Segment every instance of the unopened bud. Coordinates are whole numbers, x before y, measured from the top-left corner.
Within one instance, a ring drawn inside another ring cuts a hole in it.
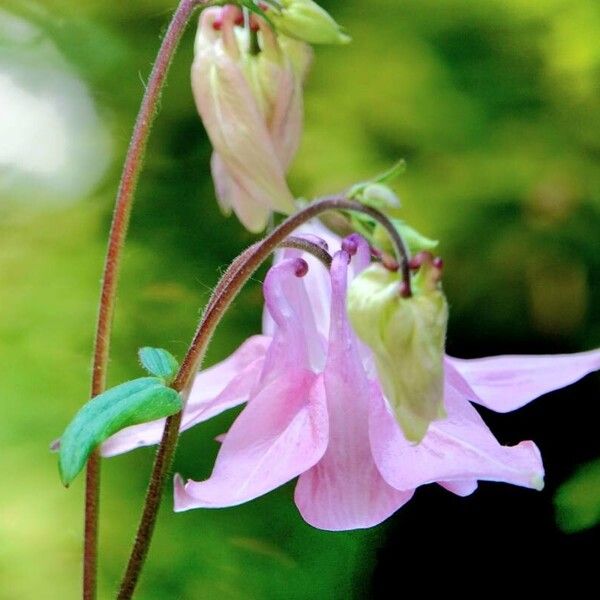
[[[195,44],[195,59],[192,68],[192,86],[196,103],[214,150],[211,166],[218,200],[225,213],[234,210],[244,225],[253,232],[261,231],[266,226],[271,210],[288,214],[294,210],[294,199],[287,185],[286,172],[298,146],[302,127],[302,82],[310,61],[311,50],[308,45],[285,37],[279,38],[260,17],[254,20],[258,26],[259,53],[250,52],[248,32],[239,26],[241,11],[233,6],[207,8],[202,12]]]
[[[268,15],[279,32],[296,39],[313,44],[344,44],[350,42],[352,38],[345,34],[333,18],[322,8],[312,0],[279,0],[280,9],[269,10]]]

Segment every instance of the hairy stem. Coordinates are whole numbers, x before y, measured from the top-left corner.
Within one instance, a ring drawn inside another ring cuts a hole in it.
[[[287,248],[297,249],[311,254],[321,262],[326,269],[330,269],[332,262],[332,257],[324,246],[310,241],[302,237],[290,236],[285,241],[280,244],[280,247]]]
[[[290,217],[276,228],[266,237],[243,252],[229,267],[221,279],[207,304],[195,334],[172,386],[177,391],[188,390],[195,374],[200,367],[209,343],[221,319],[232,302],[255,272],[277,247],[286,244],[286,240],[301,225],[324,212],[334,210],[355,211],[367,214],[378,221],[400,241],[398,248],[399,260],[405,263],[409,282],[408,260],[404,244],[390,221],[380,212],[357,202],[338,196],[317,201]],[[170,470],[179,435],[182,412],[166,419],[164,432],[155,460],[142,515],[130,557],[118,596],[118,600],[129,600],[134,593],[150,544],[167,475]],[[292,238],[292,247],[299,247],[301,239],[303,247],[321,256],[326,264],[331,260],[328,254],[322,247],[301,238]]]
[[[106,375],[118,276],[123,246],[127,231],[136,187],[143,162],[143,157],[166,77],[175,52],[192,12],[204,0],[182,0],[174,14],[155,61],[139,111],[125,161],[115,204],[104,267],[94,347],[91,392],[91,398],[103,392],[106,385]],[[94,452],[88,462],[86,476],[83,567],[83,600],[93,600],[96,596],[98,528],[100,467],[99,454]]]

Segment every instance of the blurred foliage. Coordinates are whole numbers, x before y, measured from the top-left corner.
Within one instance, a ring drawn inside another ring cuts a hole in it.
[[[568,533],[574,533],[594,526],[600,523],[600,460],[595,460],[580,467],[570,479],[560,486],[555,497],[555,503],[558,523],[562,530]]]
[[[308,197],[345,189],[384,170],[401,157],[409,167],[396,186],[406,220],[428,237],[441,240],[440,251],[446,260],[445,286],[451,305],[449,352],[463,356],[505,352],[562,352],[588,349],[600,344],[600,254],[597,243],[600,220],[600,14],[596,0],[380,0],[376,2],[322,2],[354,38],[347,48],[319,48],[306,91],[306,132],[290,180],[295,193]],[[103,0],[1,0],[0,23],[10,14],[28,22],[62,59],[61,68],[81,81],[111,139],[103,180],[77,201],[66,204],[42,184],[28,197],[14,186],[0,185],[0,405],[3,482],[0,503],[0,599],[76,597],[79,585],[82,482],[65,492],[58,479],[55,457],[46,450],[88,395],[90,354],[105,241],[120,166],[150,66],[175,1],[137,0],[116,3]],[[211,151],[194,109],[189,80],[194,28],[190,26],[173,67],[147,154],[122,275],[109,377],[111,386],[138,374],[135,352],[142,345],[164,346],[181,359],[201,308],[221,269],[252,239],[233,219],[224,220],[217,209],[207,167]],[[312,529],[301,520],[293,504],[291,484],[250,504],[221,511],[194,511],[174,516],[165,502],[140,593],[140,598],[364,598],[383,529],[334,535]],[[151,448],[103,462],[101,598],[111,597],[125,560],[150,468]],[[221,359],[260,327],[261,291],[255,280],[224,321],[209,351],[207,365]],[[217,450],[214,437],[226,430],[234,417],[230,412],[184,435],[174,468],[196,480],[208,475]],[[561,471],[548,462],[548,491],[531,500],[552,528],[550,505],[555,482],[579,462],[600,455],[596,436],[560,449]],[[0,26],[0,63],[23,57],[22,38],[4,35]],[[542,430],[543,417],[522,424],[523,437]],[[541,448],[558,461],[557,440]],[[509,490],[519,500],[531,492]],[[0,162],[0,179],[11,172]],[[592,417],[568,431],[591,425]]]

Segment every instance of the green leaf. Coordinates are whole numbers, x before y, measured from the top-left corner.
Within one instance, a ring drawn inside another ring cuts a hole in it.
[[[179,369],[179,364],[176,358],[168,351],[160,348],[144,347],[139,350],[139,359],[142,367],[152,375],[160,378],[164,380],[166,384],[170,384],[175,378]]]
[[[67,427],[60,441],[59,468],[61,479],[64,485],[68,486],[83,468],[89,456],[103,441],[124,428],[173,415],[182,410],[182,400],[177,391],[165,386],[162,380],[154,377],[147,377],[133,380],[114,387],[97,396],[84,405]]]
[[[565,533],[573,533],[590,528],[600,523],[600,459],[585,464],[578,469],[573,476],[559,487],[554,498],[556,513],[556,519],[559,526]]]

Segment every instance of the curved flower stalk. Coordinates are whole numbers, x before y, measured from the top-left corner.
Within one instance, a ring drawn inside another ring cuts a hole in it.
[[[280,252],[264,283],[266,306],[263,335],[249,339],[230,359],[197,375],[181,429],[189,428],[234,405],[248,403],[225,436],[211,477],[201,482],[176,480],[175,510],[232,506],[251,500],[299,476],[294,499],[304,519],[313,526],[331,531],[370,527],[380,523],[409,500],[417,487],[433,482],[463,497],[475,491],[479,480],[498,481],[535,489],[543,487],[543,465],[536,444],[528,440],[510,448],[500,445],[470,402],[475,402],[502,413],[513,410],[550,391],[569,384],[600,367],[600,351],[554,356],[510,356],[468,360],[445,357],[444,400],[446,418],[432,422],[421,444],[410,443],[400,429],[377,378],[373,353],[353,334],[346,313],[347,283],[370,264],[368,245],[354,238],[335,254],[330,274],[313,257],[300,258],[298,250]],[[105,444],[103,454],[115,454],[159,441],[161,426],[159,422],[125,429]],[[334,250],[341,242],[319,225],[316,230]]]
[[[242,13],[238,7],[228,6],[222,8],[209,8],[201,13],[195,44],[195,58],[192,68],[192,87],[197,107],[214,149],[211,165],[217,197],[223,211],[228,214],[233,210],[245,227],[254,232],[264,230],[272,210],[287,214],[294,210],[294,200],[286,181],[286,172],[297,150],[302,129],[303,113],[302,87],[312,56],[310,47],[301,42],[277,35],[263,19],[252,16],[259,46],[259,53],[251,53],[249,30],[243,27]]]

